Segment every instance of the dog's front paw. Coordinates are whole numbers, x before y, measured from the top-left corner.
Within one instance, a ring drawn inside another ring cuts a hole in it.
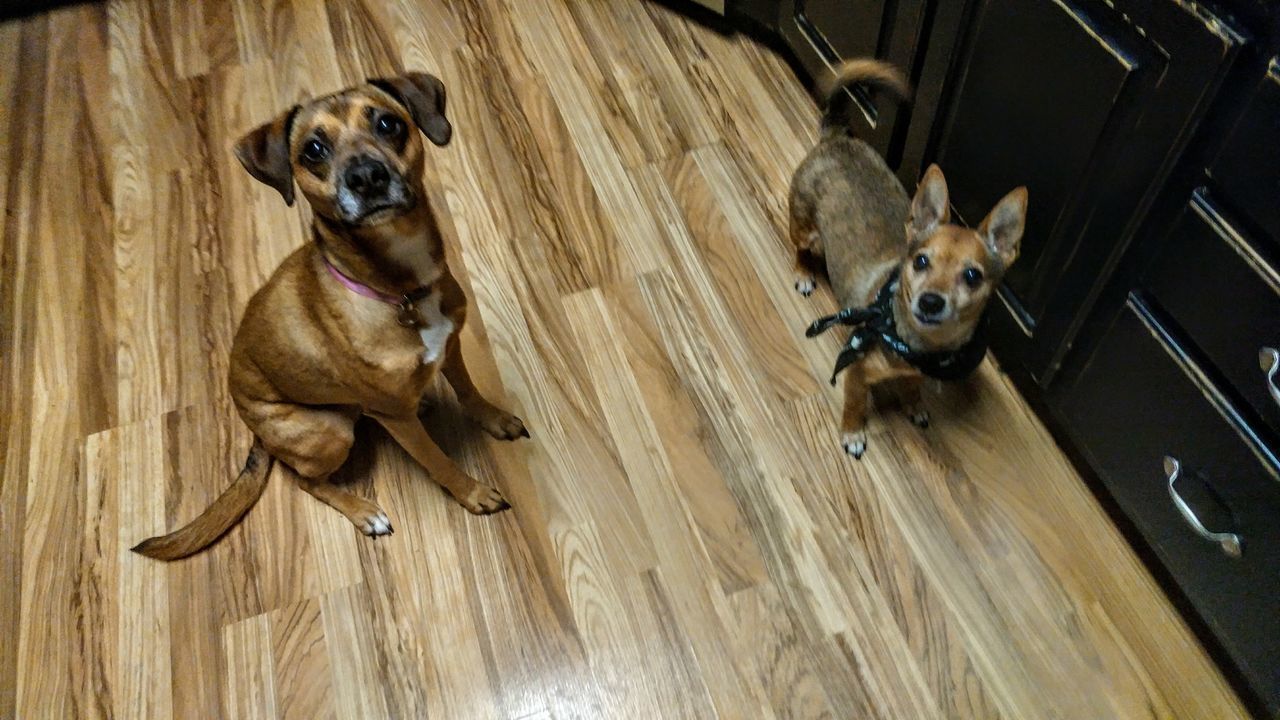
[[[927,429],[930,425],[930,415],[927,410],[920,408],[910,408],[907,412],[909,418],[913,424],[922,429]]]
[[[794,287],[802,296],[807,297],[811,296],[816,287],[816,283],[813,276],[807,275],[798,278],[795,282]]]
[[[394,530],[387,515],[383,511],[372,512],[355,522],[358,529],[364,534],[375,539],[380,536],[393,534]]]
[[[866,452],[867,446],[867,439],[865,431],[858,431],[844,434],[841,439],[841,445],[845,452],[856,459],[860,460]]]
[[[459,498],[459,502],[470,512],[477,515],[487,515],[509,508],[510,504],[500,492],[496,489],[477,482],[465,497]]]
[[[530,435],[521,418],[487,403],[479,403],[467,409],[467,413],[489,434],[498,440],[513,440],[523,437],[528,438]]]

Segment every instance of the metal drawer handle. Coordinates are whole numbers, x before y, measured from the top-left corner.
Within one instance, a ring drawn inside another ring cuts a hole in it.
[[[1262,347],[1259,352],[1259,366],[1265,374],[1265,381],[1268,390],[1276,403],[1280,405],[1280,388],[1277,384],[1276,379],[1277,374],[1280,370],[1280,351],[1270,347]]]
[[[1198,535],[1207,540],[1219,544],[1223,552],[1231,557],[1240,557],[1242,553],[1241,541],[1239,535],[1232,533],[1212,532],[1205,528],[1188,504],[1181,497],[1176,490],[1174,484],[1180,476],[1181,468],[1180,463],[1177,459],[1167,456],[1163,460],[1163,466],[1168,482],[1168,490],[1174,504],[1178,509],[1187,523]]]

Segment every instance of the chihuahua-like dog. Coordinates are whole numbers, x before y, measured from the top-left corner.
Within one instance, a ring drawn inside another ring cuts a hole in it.
[[[921,403],[921,386],[926,376],[956,380],[972,371],[986,351],[975,339],[985,308],[1005,272],[1017,258],[1028,206],[1027,188],[1017,187],[1000,200],[975,230],[952,224],[946,180],[937,165],[930,165],[912,199],[880,156],[869,145],[853,136],[847,122],[836,110],[854,84],[903,101],[908,97],[907,83],[894,67],[876,60],[860,59],[840,64],[829,83],[820,140],[797,168],[790,189],[790,238],[796,249],[796,290],[808,297],[815,287],[812,269],[823,266],[834,294],[845,311],[840,317],[881,323],[874,332],[855,331],[842,355],[852,357],[845,370],[841,444],[845,452],[860,460],[867,448],[866,422],[871,387],[887,383],[915,424],[926,428],[930,417]],[[958,374],[950,364],[965,365]],[[825,328],[816,323],[810,334]]]
[[[445,115],[445,88],[438,78],[420,72],[379,79],[296,106],[246,135],[235,145],[235,154],[249,174],[277,191],[292,206],[297,185],[313,210],[312,240],[288,257],[249,302],[230,351],[230,392],[241,416],[255,437],[244,467],[234,483],[191,523],[165,536],[145,540],[133,550],[165,561],[188,556],[208,546],[238,522],[261,496],[273,459],[288,465],[304,490],[345,515],[361,533],[374,537],[393,533],[389,518],[378,506],[330,482],[330,477],[345,461],[353,442],[353,426],[360,415],[372,416],[463,507],[475,514],[493,513],[509,506],[499,491],[473,479],[453,463],[428,435],[417,415],[420,401],[437,371],[443,371],[466,414],[497,439],[529,437],[520,419],[488,402],[473,384],[462,358],[458,334],[466,315],[465,295],[446,265],[443,241],[421,180],[427,156],[419,131],[439,147],[448,143],[453,129]]]

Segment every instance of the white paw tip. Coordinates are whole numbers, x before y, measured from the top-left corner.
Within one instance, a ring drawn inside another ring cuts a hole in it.
[[[921,428],[929,428],[930,416],[928,412],[919,412],[911,414],[910,419],[915,425]]]
[[[388,535],[394,533],[388,517],[385,514],[381,513],[369,520],[369,534],[372,536]]]
[[[802,295],[807,297],[811,295],[815,288],[815,280],[811,277],[797,279],[795,283],[795,289]]]
[[[867,444],[864,433],[855,433],[853,434],[847,434],[841,439],[841,444],[845,452],[857,459],[861,459],[866,450]]]

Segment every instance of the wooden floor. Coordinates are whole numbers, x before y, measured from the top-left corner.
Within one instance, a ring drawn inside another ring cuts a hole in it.
[[[781,60],[747,39],[722,36],[663,7],[632,0],[226,0],[155,0],[75,7],[0,26],[0,200],[5,216],[0,251],[0,452],[0,717],[573,718],[1221,718],[1241,715],[1238,701],[1025,405],[989,363],[970,387],[930,395],[935,427],[921,432],[893,413],[874,420],[868,458],[855,463],[837,449],[836,392],[825,384],[837,340],[804,341],[800,329],[833,306],[826,292],[808,301],[792,292],[784,230],[786,181],[815,134],[815,106]],[[463,344],[479,383],[526,418],[534,440],[497,445],[460,421],[446,392],[428,424],[447,449],[476,475],[497,480],[515,511],[477,519],[448,500],[384,435],[366,427],[346,478],[389,512],[399,533],[375,543],[277,475],[247,521],[207,554],[166,566],[128,553],[130,544],[190,518],[229,482],[250,441],[228,402],[224,373],[234,325],[248,297],[304,235],[305,215],[241,172],[228,149],[238,135],[297,100],[402,68],[432,70],[446,81],[456,131],[451,146],[431,153],[427,180],[474,307]]]

